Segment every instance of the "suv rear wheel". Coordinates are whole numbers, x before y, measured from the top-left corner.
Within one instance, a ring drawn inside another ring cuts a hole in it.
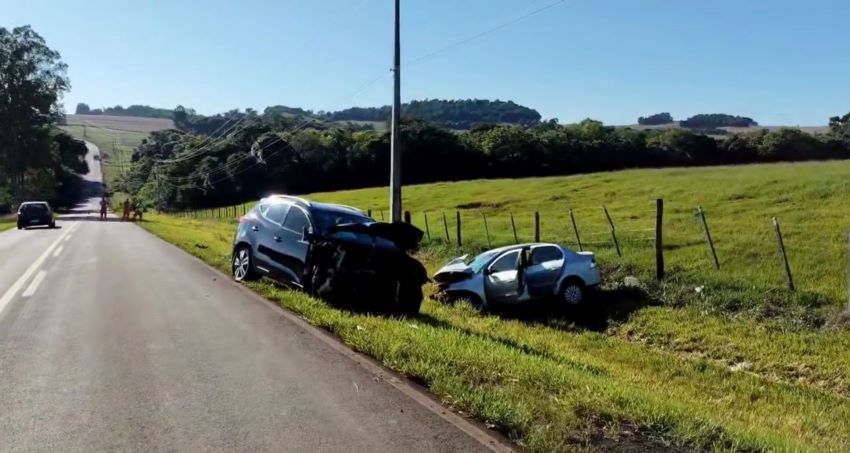
[[[244,245],[236,248],[233,253],[232,258],[232,274],[235,280],[239,282],[254,280],[258,277],[253,267],[253,259],[250,248]]]

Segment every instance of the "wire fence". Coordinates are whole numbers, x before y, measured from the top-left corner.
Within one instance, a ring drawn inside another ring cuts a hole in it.
[[[820,226],[821,219],[795,219],[786,230],[776,217],[784,214],[781,206],[770,206],[751,212],[748,221],[758,216],[758,229],[747,228],[734,210],[731,219],[727,208],[723,217],[713,218],[723,226],[715,238],[711,229],[711,218],[699,206],[666,205],[660,200],[642,206],[596,207],[587,206],[540,211],[526,210],[521,211],[470,209],[404,211],[404,220],[423,231],[423,244],[440,244],[472,251],[519,243],[536,242],[549,242],[561,244],[579,251],[591,251],[611,262],[624,261],[655,269],[656,278],[663,279],[666,269],[665,259],[673,258],[674,267],[687,267],[698,272],[716,270],[746,281],[750,280],[769,281],[795,291],[797,287],[789,259],[815,256],[829,262],[840,258],[845,252],[845,234],[830,236],[829,243],[813,243],[809,233]],[[254,207],[254,202],[240,205],[169,213],[176,216],[236,223]],[[807,281],[815,285],[828,286],[827,292],[835,293],[835,286],[844,287],[846,278],[838,274],[824,278],[808,266],[799,266],[795,269]],[[389,212],[382,209],[365,209],[366,214],[378,221],[389,221]],[[744,203],[736,200],[730,204]]]

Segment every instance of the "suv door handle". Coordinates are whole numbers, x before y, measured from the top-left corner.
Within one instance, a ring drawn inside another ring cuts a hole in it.
[[[255,232],[259,231],[259,229],[256,225],[252,225],[254,226],[251,226],[251,230]]]
[[[281,238],[278,236],[274,236],[274,241],[279,242],[281,242]]]

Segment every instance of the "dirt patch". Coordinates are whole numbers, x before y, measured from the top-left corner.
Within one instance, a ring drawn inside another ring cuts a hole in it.
[[[467,209],[479,209],[486,208],[491,209],[500,208],[505,206],[506,202],[479,202],[475,201],[477,202],[472,202],[460,204],[455,206],[456,209],[466,210]]]
[[[643,430],[636,424],[632,422],[620,421],[596,414],[585,414],[584,419],[587,424],[584,430],[585,438],[568,438],[566,443],[591,451],[629,453],[646,453],[657,452],[684,453],[694,451],[692,448],[674,445],[657,436]]]

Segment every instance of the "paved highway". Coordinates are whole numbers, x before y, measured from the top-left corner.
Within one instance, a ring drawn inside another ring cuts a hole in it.
[[[481,442],[354,361],[268,304],[262,302],[201,263],[129,223],[96,221],[95,200],[58,222],[59,229],[11,230],[0,235],[0,382],[0,451],[51,451],[74,452],[109,451],[487,451]],[[95,188],[100,177],[95,164],[90,179]]]

